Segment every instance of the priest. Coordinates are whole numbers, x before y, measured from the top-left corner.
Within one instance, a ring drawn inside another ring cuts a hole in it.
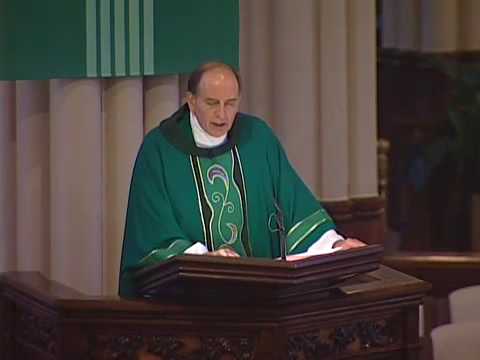
[[[280,143],[268,125],[262,119],[238,112],[241,95],[241,80],[236,70],[224,63],[205,63],[191,74],[188,83],[187,103],[147,134],[137,156],[130,188],[120,273],[119,295],[129,297],[136,295],[131,275],[138,269],[180,254],[200,254],[208,256],[244,256],[276,258],[282,254],[282,242],[287,255],[300,254],[312,255],[330,251],[335,248],[345,249],[365,245],[357,239],[345,239],[335,231],[335,224],[319,202],[302,181],[291,165]]]

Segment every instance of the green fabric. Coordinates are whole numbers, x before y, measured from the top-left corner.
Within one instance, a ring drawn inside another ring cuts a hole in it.
[[[75,77],[85,74],[85,47],[86,43],[85,28],[85,5],[83,1],[50,0],[46,1],[26,0],[0,0],[0,33],[5,34],[5,41],[0,36],[0,80],[46,79],[50,78]]]
[[[134,270],[145,265],[145,258],[152,254],[148,263],[160,261],[181,253],[196,242],[204,243],[207,247],[205,229],[202,223],[202,209],[191,159],[201,158],[200,163],[218,162],[229,165],[228,155],[238,153],[242,177],[236,183],[245,182],[245,199],[240,201],[245,210],[243,220],[238,212],[236,220],[225,219],[219,224],[225,229],[226,224],[236,222],[243,237],[241,245],[254,257],[275,258],[280,256],[279,233],[272,219],[277,215],[276,203],[282,211],[289,253],[297,253],[305,251],[326,231],[334,228],[334,224],[317,200],[300,179],[290,164],[279,142],[267,124],[258,118],[243,114],[238,114],[226,144],[214,149],[200,149],[195,146],[190,126],[188,108],[184,107],[149,133],[145,138],[137,158],[131,184],[122,257],[120,280],[120,296],[134,296],[131,274]],[[224,242],[218,231],[214,238],[215,248]],[[233,176],[229,170],[229,179]],[[238,197],[235,202],[240,205]],[[242,255],[247,251],[239,251]]]
[[[139,265],[142,267],[150,266],[160,261],[163,261],[178,254],[182,253],[192,245],[189,241],[181,239],[177,239],[172,242],[167,248],[159,249],[154,249],[139,261]]]
[[[35,80],[40,79],[159,75],[189,73],[205,62],[214,60],[224,62],[238,69],[239,59],[239,0],[73,0],[0,0],[0,80]]]
[[[324,209],[320,209],[315,212],[309,216],[302,220],[296,224],[288,231],[287,238],[287,253],[294,253],[297,247],[302,245],[304,239],[307,237],[319,227],[326,226],[328,227],[332,220],[331,219]]]

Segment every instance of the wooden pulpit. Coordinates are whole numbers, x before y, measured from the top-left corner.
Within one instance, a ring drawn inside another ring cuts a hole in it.
[[[150,268],[138,274],[139,291],[143,298],[129,300],[116,297],[95,297],[86,295],[48,279],[36,272],[13,272],[1,274],[0,283],[0,358],[11,360],[29,359],[46,360],[165,359],[245,360],[254,359],[418,359],[420,347],[418,309],[430,284],[378,264],[379,246],[370,246],[364,249],[347,251],[290,262],[260,259],[231,259],[202,256],[181,256],[164,263],[158,268]]]

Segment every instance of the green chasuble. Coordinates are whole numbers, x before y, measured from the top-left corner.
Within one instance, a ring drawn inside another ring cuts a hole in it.
[[[288,254],[304,252],[328,230],[334,229],[334,223],[291,166],[281,145],[267,124],[261,120],[249,115],[239,113],[229,133],[225,144],[210,149],[198,148],[195,144],[190,124],[189,106],[185,105],[146,136],[137,157],[131,182],[120,273],[120,296],[135,296],[131,275],[134,270],[182,253],[197,242],[203,243],[210,252],[227,245],[243,256],[273,258],[280,257],[279,234],[277,220],[281,211],[286,234]]]

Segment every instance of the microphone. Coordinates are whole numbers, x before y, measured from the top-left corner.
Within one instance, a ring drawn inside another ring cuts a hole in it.
[[[281,258],[282,260],[286,260],[287,250],[286,237],[283,212],[280,207],[276,200],[274,198],[274,205],[277,211],[275,218],[277,225],[277,226],[279,233],[279,241]]]

